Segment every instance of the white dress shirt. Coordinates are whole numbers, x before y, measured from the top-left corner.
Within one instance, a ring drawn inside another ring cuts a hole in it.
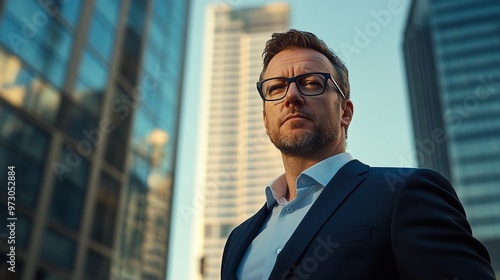
[[[312,166],[301,173],[296,180],[297,192],[296,198],[290,201],[285,200],[287,186],[285,174],[283,174],[274,180],[271,185],[266,188],[267,207],[271,211],[258,234],[248,247],[237,269],[237,278],[241,280],[267,280],[270,275],[276,261],[277,256],[285,245],[314,202],[321,193],[324,188],[337,172],[340,168],[353,159],[349,153],[341,153],[326,159]]]

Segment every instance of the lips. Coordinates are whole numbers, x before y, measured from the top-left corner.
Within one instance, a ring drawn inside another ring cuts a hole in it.
[[[282,122],[284,123],[290,120],[297,119],[305,119],[309,120],[310,119],[306,116],[302,114],[294,113],[296,114],[291,114],[285,117],[284,121]]]

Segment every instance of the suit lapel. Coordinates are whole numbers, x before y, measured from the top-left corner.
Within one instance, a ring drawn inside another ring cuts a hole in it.
[[[234,244],[238,244],[237,246],[233,246],[229,247],[235,249],[228,253],[229,270],[236,280],[236,270],[242,258],[248,247],[253,240],[256,236],[262,226],[263,223],[268,215],[269,211],[265,203],[264,206],[249,220],[247,225],[239,229],[238,234],[233,235],[231,242]]]
[[[323,191],[314,203],[304,218],[290,238],[279,255],[270,277],[270,279],[282,279],[293,266],[325,222],[333,215],[336,210],[349,195],[365,178],[365,174],[370,168],[357,160],[352,160],[341,168],[327,185]]]

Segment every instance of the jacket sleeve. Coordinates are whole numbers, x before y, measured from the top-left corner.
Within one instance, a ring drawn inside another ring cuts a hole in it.
[[[484,280],[495,279],[488,252],[481,242],[474,238],[463,208],[456,194],[448,180],[434,171],[422,169],[418,169],[401,181],[398,187],[393,190],[397,192],[392,216],[391,231],[391,243],[398,271],[402,279],[408,279],[471,280],[480,279]]]

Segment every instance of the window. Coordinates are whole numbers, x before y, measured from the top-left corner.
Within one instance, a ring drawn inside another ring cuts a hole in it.
[[[13,106],[18,107],[23,107],[36,115],[49,122],[54,123],[59,107],[61,97],[58,91],[44,82],[29,71],[25,69],[21,62],[18,58],[6,54],[0,48],[0,97],[7,101]]]
[[[76,87],[74,94],[76,100],[83,106],[94,113],[98,113],[102,97],[105,91],[108,75],[109,73],[107,68],[104,64],[92,51],[87,48],[84,50],[80,66],[80,70]]]
[[[53,272],[50,272],[43,269],[38,269],[36,273],[35,279],[40,280],[64,280],[66,279],[57,275],[53,274]]]
[[[87,257],[85,271],[86,279],[108,279],[110,270],[110,259],[92,250],[87,250]]]
[[[220,230],[220,237],[223,238],[224,238],[228,237],[234,227],[233,225],[229,224],[222,224]]]
[[[118,207],[119,188],[120,186],[119,182],[105,173],[103,173],[98,188],[92,230],[92,238],[97,241],[111,248],[112,248],[115,229],[116,214]]]
[[[121,1],[117,0],[97,0],[95,1],[97,10],[103,15],[105,19],[111,27],[116,28],[116,27],[118,23],[118,18],[120,10],[120,5]]]
[[[43,162],[48,142],[48,135],[43,131],[34,125],[19,117],[6,106],[0,103],[0,139],[0,163],[4,166],[14,165],[17,174],[29,174],[29,176],[16,176],[16,184],[23,187],[16,187],[16,201],[34,207],[37,199],[39,186],[42,178]],[[0,196],[7,195],[4,191]]]
[[[91,46],[109,63],[112,58],[113,49],[115,37],[115,30],[106,20],[101,12],[95,9],[93,16],[91,20],[88,40]],[[103,2],[102,0],[97,2]]]
[[[96,131],[99,127],[97,121],[97,116],[93,113],[86,109],[78,105],[73,104],[72,102],[68,101],[65,105],[67,115],[64,119],[65,124],[62,126],[66,128],[66,132],[71,136],[77,141],[79,141],[78,145],[78,152],[87,155],[91,154],[95,148],[96,144],[99,143],[98,139],[93,139],[100,136],[94,135],[95,136],[89,135],[91,131]],[[101,137],[104,136],[100,133]]]
[[[78,230],[80,223],[81,215],[85,194],[85,189],[87,182],[89,166],[88,162],[66,146],[61,152],[60,159],[58,163],[59,167],[56,172],[56,181],[51,203],[50,213],[50,217],[54,220],[63,224],[73,229]]]
[[[55,264],[63,268],[70,269],[73,267],[74,257],[76,246],[75,241],[74,241],[51,230],[46,230],[43,238],[43,242],[41,248],[41,259],[48,262]],[[52,278],[43,278],[46,279],[54,279]]]
[[[125,166],[125,162],[128,154],[126,151],[131,127],[132,118],[130,117],[133,106],[130,95],[123,90],[119,85],[117,85],[114,92],[113,99],[111,102],[111,114],[110,119],[115,129],[108,134],[107,143],[105,154],[106,161],[118,169],[123,170]]]
[[[5,12],[2,18],[2,25],[0,25],[0,41],[14,53],[28,63],[58,88],[62,88],[66,75],[66,66],[72,50],[73,40],[72,34],[65,29],[57,20],[46,12],[46,10],[39,6],[24,0],[18,1],[8,1]]]
[[[127,195],[125,205],[125,212],[123,224],[121,226],[121,246],[120,251],[122,259],[141,259],[141,248],[143,244],[144,236],[146,200],[147,186],[142,183],[134,176],[130,176],[127,188]]]
[[[28,218],[16,211],[16,216],[17,220],[15,222],[16,227],[15,230],[16,235],[15,236],[15,244],[16,249],[26,249],[28,245],[29,240],[31,231],[32,222],[30,218]],[[6,226],[0,227],[0,240],[5,246],[7,243],[7,239],[10,234],[10,229]],[[9,221],[7,220],[8,216],[8,211],[0,211],[0,220],[5,221],[3,225],[8,225]],[[0,203],[0,207],[7,210],[7,204]],[[9,245],[5,248],[7,248],[11,245]],[[0,276],[2,275],[0,271]]]
[[[79,21],[81,8],[83,0],[60,1],[52,0],[54,3],[55,8],[54,8],[59,14],[71,27],[76,28],[76,26]]]

